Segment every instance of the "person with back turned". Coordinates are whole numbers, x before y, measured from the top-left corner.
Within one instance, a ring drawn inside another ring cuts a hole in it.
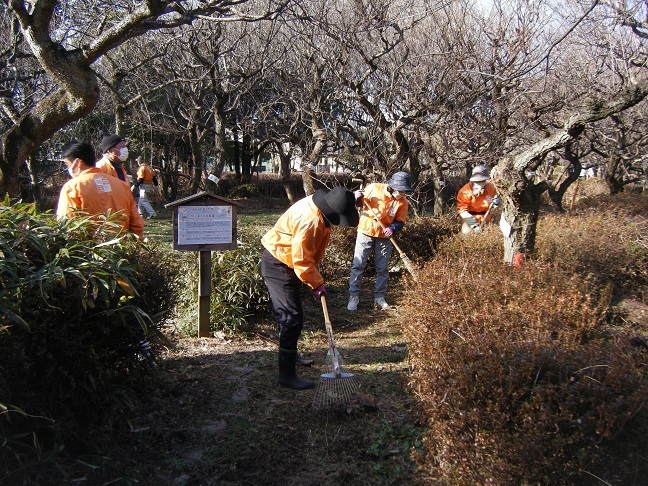
[[[56,214],[59,219],[86,214],[91,215],[105,215],[109,212],[115,215],[114,221],[120,224],[123,229],[131,232],[142,238],[143,234],[143,220],[137,209],[136,204],[129,187],[114,177],[108,175],[95,166],[95,155],[92,146],[83,142],[74,141],[64,147],[61,154],[69,173],[72,178],[64,184],[61,190]]]

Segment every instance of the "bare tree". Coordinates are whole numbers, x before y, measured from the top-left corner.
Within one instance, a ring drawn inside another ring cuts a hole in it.
[[[50,82],[51,89],[32,106],[21,112],[0,138],[0,191],[16,191],[12,186],[20,164],[30,156],[40,144],[49,139],[60,128],[92,111],[99,98],[99,80],[92,66],[103,55],[131,39],[151,30],[173,28],[190,23],[198,18],[207,18],[212,21],[251,20],[270,16],[284,6],[271,3],[258,15],[249,10],[253,3],[247,1],[209,0],[203,2],[154,0],[134,4],[129,7],[122,2],[82,0],[78,1],[36,0],[29,2],[5,0],[4,4],[19,26],[19,33]],[[97,13],[100,17],[85,17],[89,12]]]
[[[611,95],[608,100],[598,100],[572,114],[566,121],[562,129],[545,139],[538,142],[515,156],[504,159],[497,166],[494,177],[505,199],[502,217],[505,221],[504,262],[512,263],[516,254],[527,254],[534,250],[539,207],[540,196],[547,188],[546,180],[536,183],[527,175],[529,170],[534,171],[546,155],[550,152],[566,145],[580,136],[587,125],[593,122],[604,119],[642,102],[648,95],[648,81],[643,81]]]

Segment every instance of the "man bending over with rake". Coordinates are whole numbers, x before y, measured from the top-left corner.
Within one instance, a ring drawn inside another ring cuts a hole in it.
[[[296,373],[295,368],[297,360],[297,345],[303,326],[303,312],[300,291],[302,282],[309,287],[315,300],[320,300],[321,296],[326,294],[323,278],[316,267],[320,262],[330,239],[331,225],[356,227],[359,220],[354,193],[342,187],[337,187],[331,190],[321,188],[312,195],[298,201],[281,216],[273,228],[264,235],[261,241],[264,248],[261,258],[261,271],[267,286],[280,329],[279,340],[279,365],[278,384],[285,387],[296,389],[314,388],[314,382],[301,379]]]

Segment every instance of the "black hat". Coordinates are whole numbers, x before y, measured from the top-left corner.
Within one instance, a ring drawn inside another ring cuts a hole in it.
[[[403,170],[392,175],[388,182],[388,186],[395,190],[403,192],[412,192],[410,173],[404,172]]]
[[[354,193],[347,189],[339,186],[331,190],[325,189],[320,189],[315,192],[313,196],[313,201],[317,207],[321,210],[326,219],[332,224],[338,226],[349,226],[354,227],[358,225],[359,217],[356,207]]]
[[[106,152],[120,142],[124,140],[123,138],[117,135],[113,134],[108,134],[103,136],[100,147],[102,154]]]

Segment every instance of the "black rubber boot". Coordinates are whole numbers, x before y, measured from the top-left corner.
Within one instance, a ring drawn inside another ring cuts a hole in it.
[[[313,365],[314,363],[314,359],[305,357],[300,353],[298,351],[296,359],[296,364],[298,364],[302,366],[309,367]]]
[[[279,367],[278,384],[281,386],[299,390],[304,389],[309,389],[315,386],[314,382],[306,380],[303,380],[297,376],[295,369],[297,356],[297,351],[280,349],[279,352]]]

